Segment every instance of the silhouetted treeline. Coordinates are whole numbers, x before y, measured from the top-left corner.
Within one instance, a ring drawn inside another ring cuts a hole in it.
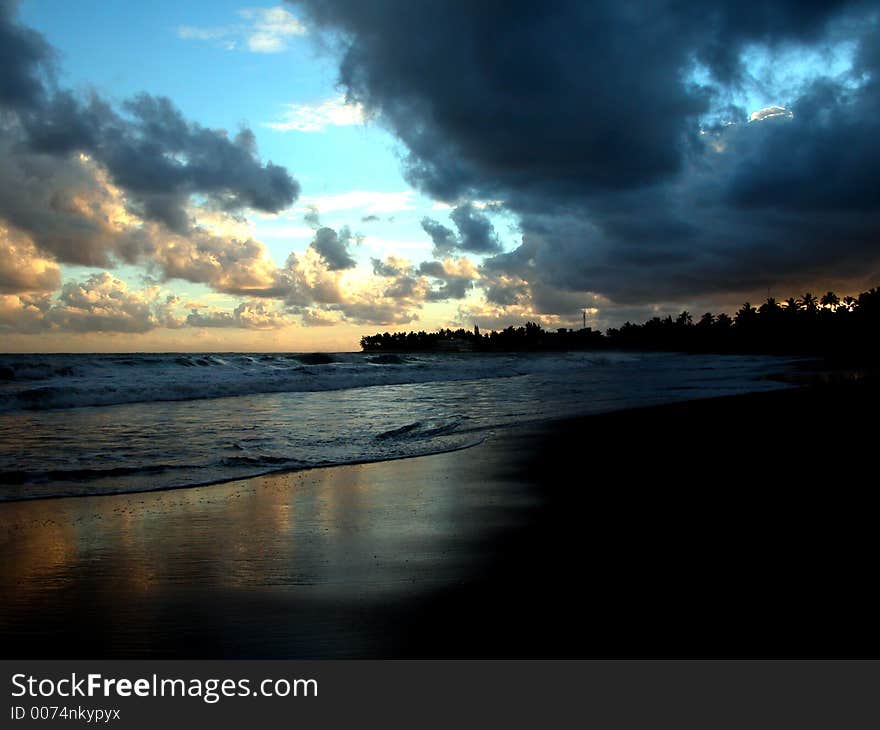
[[[711,352],[733,352],[783,354],[812,354],[845,357],[876,357],[878,353],[878,334],[880,330],[880,289],[874,288],[855,297],[840,298],[830,291],[820,297],[808,293],[781,303],[770,297],[757,308],[747,301],[734,315],[705,313],[696,322],[688,312],[682,312],[678,317],[654,318],[641,325],[627,323],[618,329],[609,329],[605,337],[615,348]]]
[[[696,320],[687,310],[675,317],[655,317],[642,324],[626,323],[619,328],[608,329],[605,334],[590,328],[576,330],[563,328],[548,332],[534,322],[482,335],[476,326],[473,331],[442,329],[435,332],[384,333],[360,338],[362,350],[372,352],[460,351],[544,351],[586,349],[617,349],[736,353],[815,354],[842,358],[877,358],[880,353],[880,289],[874,288],[855,297],[839,297],[830,291],[818,298],[809,293],[782,302],[769,298],[757,308],[747,301],[734,315],[705,313]]]
[[[553,332],[548,332],[534,322],[527,322],[525,326],[511,327],[481,335],[477,327],[472,331],[461,329],[441,329],[435,332],[409,332],[385,333],[362,337],[360,343],[363,351],[404,352],[429,351],[531,351],[581,349],[602,347],[604,338],[601,332],[590,329],[570,330],[563,328]]]

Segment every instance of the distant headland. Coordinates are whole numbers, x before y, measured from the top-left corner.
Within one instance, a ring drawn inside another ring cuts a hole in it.
[[[821,355],[832,358],[880,361],[880,288],[873,288],[856,296],[841,297],[830,291],[818,298],[809,293],[780,302],[770,297],[757,308],[747,301],[734,315],[705,313],[696,322],[690,312],[683,311],[676,317],[655,317],[642,324],[628,323],[602,332],[591,328],[546,330],[534,321],[481,334],[478,324],[471,330],[440,329],[434,332],[386,332],[361,337],[360,344],[364,352],[528,352],[607,349],[624,350]]]

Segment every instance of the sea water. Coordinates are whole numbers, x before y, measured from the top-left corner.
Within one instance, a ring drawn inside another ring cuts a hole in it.
[[[464,448],[478,443],[501,429],[525,422],[708,397],[786,387],[771,377],[793,369],[794,360],[754,356],[687,355],[672,353],[573,352],[514,354],[461,353],[382,355],[347,353],[319,356],[261,353],[62,355],[0,355],[0,500],[130,492],[200,485],[283,470],[406,457]]]

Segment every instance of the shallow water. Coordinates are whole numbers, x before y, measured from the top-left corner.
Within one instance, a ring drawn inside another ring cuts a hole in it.
[[[620,353],[456,354],[383,357],[348,353],[317,359],[292,355],[5,355],[0,360],[0,500],[129,492],[190,486],[284,470],[396,458],[452,450],[478,443],[494,429],[530,421],[713,396],[785,387],[766,377],[792,370],[794,361],[766,357]]]
[[[0,503],[0,592],[4,597],[0,618],[0,631],[7,657],[115,656],[120,657],[317,657],[388,656],[402,621],[412,621],[423,597],[479,574],[487,558],[486,539],[523,523],[530,503],[523,489],[482,468],[501,440],[481,447],[476,461],[452,455],[273,475],[206,488],[102,497]]]

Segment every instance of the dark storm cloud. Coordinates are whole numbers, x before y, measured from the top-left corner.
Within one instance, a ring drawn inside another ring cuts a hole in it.
[[[470,191],[546,189],[557,195],[639,186],[680,170],[683,155],[689,146],[701,147],[696,116],[708,110],[714,88],[688,83],[682,76],[698,59],[717,82],[739,82],[744,72],[739,53],[749,44],[818,41],[839,10],[862,3],[780,0],[748,6],[728,0],[695,3],[601,0],[585,3],[574,0],[545,6],[536,2],[414,4],[389,1],[366,5],[356,0],[304,0],[316,20],[345,30],[349,39],[340,68],[340,79],[354,97],[381,112],[411,150],[409,173],[433,194],[445,199],[465,198]]]
[[[142,216],[163,223],[176,232],[184,233],[191,225],[185,209],[191,195],[199,193],[223,210],[232,211],[248,208],[277,213],[292,203],[298,195],[299,186],[282,167],[270,163],[262,164],[256,156],[253,134],[247,129],[230,139],[224,131],[212,130],[186,120],[169,99],[142,94],[123,104],[124,115],[117,114],[101,99],[94,97],[84,103],[70,95],[61,93],[54,96],[51,102],[22,116],[29,146],[33,152],[61,156],[76,152],[89,154],[106,167],[115,183],[128,192],[139,205]]]
[[[493,227],[486,216],[474,209],[472,205],[468,203],[459,206],[454,209],[450,216],[458,229],[460,238],[460,250],[477,254],[495,253],[501,250],[501,245],[496,235]]]
[[[472,190],[544,188],[579,193],[597,188],[625,187],[653,180],[680,169],[680,147],[688,137],[696,143],[695,116],[708,108],[705,92],[682,85],[680,72],[696,50],[710,60],[727,26],[736,24],[735,33],[749,38],[777,21],[757,18],[752,32],[735,18],[744,8],[716,3],[675,10],[665,3],[569,2],[546,6],[533,2],[477,3],[362,3],[355,0],[307,0],[302,3],[316,21],[342,29],[349,40],[340,67],[340,79],[354,98],[379,111],[410,149],[408,172],[412,180],[438,197],[449,200],[468,196]],[[708,37],[700,38],[700,29],[709,27]],[[640,134],[632,134],[634,122]]]
[[[431,238],[434,245],[434,256],[446,256],[458,251],[480,254],[498,253],[503,249],[489,218],[476,210],[469,202],[455,207],[449,216],[458,230],[458,236],[449,228],[430,218],[424,218],[421,223],[423,229]]]
[[[426,217],[422,219],[421,225],[423,229],[430,237],[434,245],[434,251],[435,255],[445,255],[455,250],[458,245],[458,241],[454,232],[449,228],[430,218]]]
[[[0,0],[0,84],[0,105],[8,105],[27,108],[37,104],[43,99],[45,75],[52,57],[52,51],[40,34],[16,23],[15,18],[18,3],[11,0]]]
[[[524,237],[519,250],[495,255],[483,264],[495,304],[519,300],[526,280],[532,299],[569,307],[592,291],[630,305],[794,286],[810,281],[863,279],[880,274],[880,50],[876,3],[779,0],[755,4],[718,0],[696,3],[601,0],[594,2],[417,3],[302,0],[314,26],[339,31],[340,80],[352,99],[365,105],[406,145],[405,171],[410,181],[439,200],[500,199],[519,217]],[[846,42],[857,46],[855,66],[847,75],[832,77],[820,68],[806,85],[785,89],[780,100],[793,114],[747,123],[748,111],[732,101],[759,82],[745,62],[746,52],[762,48],[772,63],[778,54],[818,51]],[[422,223],[439,254],[461,249],[466,236],[428,218]],[[466,227],[475,213],[459,214]]]
[[[880,170],[880,82],[878,64],[873,68],[865,68],[864,73],[872,75],[866,85],[856,94],[827,81],[815,83],[793,104],[793,118],[768,121],[755,127],[748,144],[738,144],[736,150],[740,158],[733,172],[727,192],[731,204],[746,209],[783,209],[795,211],[830,210],[847,210],[867,212],[875,210],[879,199],[876,173]],[[880,40],[876,33],[870,44],[876,45]]]
[[[872,81],[859,89],[829,91],[827,82],[811,85],[792,106],[793,119],[779,118],[729,127],[716,138],[724,152],[711,152],[668,185],[632,192],[616,192],[594,199],[583,210],[566,214],[532,214],[523,217],[524,243],[517,251],[488,260],[485,266],[496,272],[516,273],[534,284],[551,284],[567,290],[600,292],[619,302],[632,303],[739,292],[772,290],[780,296],[807,285],[829,286],[832,281],[857,282],[857,286],[876,285],[880,270],[880,195],[874,180],[880,171],[880,121],[877,86]]]
[[[338,233],[333,229],[325,227],[319,229],[310,245],[321,257],[326,264],[329,271],[345,270],[356,266],[356,262],[352,257],[349,251],[349,245],[351,238],[351,233],[347,227],[343,227]]]
[[[491,304],[495,304],[501,306],[511,306],[519,303],[525,299],[529,293],[529,288],[524,280],[496,279],[482,282],[484,288],[486,301]]]
[[[16,2],[0,0],[0,181],[0,217],[34,238],[36,245],[67,263],[108,265],[111,255],[132,261],[152,246],[134,235],[121,242],[94,210],[83,210],[82,199],[93,205],[95,196],[104,194],[94,172],[85,168],[78,155],[85,155],[108,172],[110,181],[123,190],[127,205],[143,218],[162,223],[176,233],[188,234],[193,226],[186,209],[195,194],[210,207],[231,213],[246,208],[276,213],[294,202],[300,187],[284,168],[258,160],[254,135],[247,128],[232,137],[185,119],[169,99],[142,94],[115,108],[95,94],[80,96],[57,88],[52,79],[53,51],[39,34],[21,25],[15,18]]]

